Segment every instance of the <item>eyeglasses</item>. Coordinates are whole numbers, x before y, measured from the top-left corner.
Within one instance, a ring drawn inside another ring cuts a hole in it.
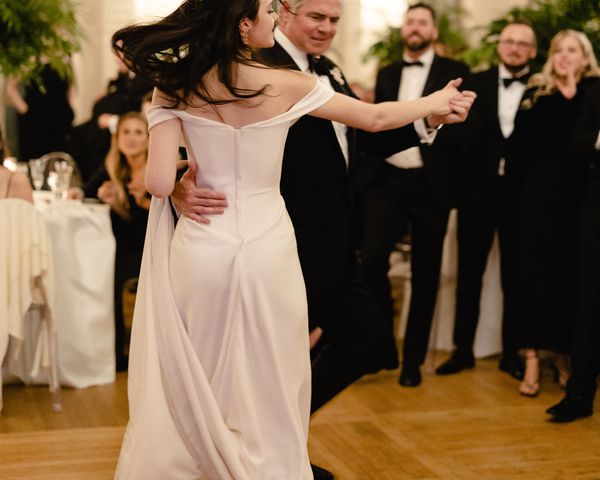
[[[516,47],[521,49],[525,49],[533,47],[533,44],[528,42],[522,41],[517,41],[510,39],[499,40],[499,44],[504,45],[508,47]]]

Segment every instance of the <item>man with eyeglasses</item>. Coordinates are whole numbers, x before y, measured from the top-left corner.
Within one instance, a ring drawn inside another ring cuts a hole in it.
[[[515,117],[530,74],[529,62],[536,57],[536,39],[532,26],[521,22],[513,22],[504,27],[500,35],[497,47],[500,63],[486,71],[474,74],[471,79],[469,88],[477,92],[478,100],[468,121],[464,126],[475,143],[471,146],[465,167],[463,193],[458,210],[458,277],[454,333],[455,350],[448,360],[437,368],[437,375],[450,375],[475,366],[473,345],[480,312],[482,280],[490,250],[496,233],[499,239],[501,280],[503,294],[502,351],[499,368],[517,379],[523,379],[524,367],[516,344],[519,325],[515,324],[514,273],[514,226],[512,211],[512,199],[515,193],[511,180],[511,165],[507,150],[507,144],[513,131]]]

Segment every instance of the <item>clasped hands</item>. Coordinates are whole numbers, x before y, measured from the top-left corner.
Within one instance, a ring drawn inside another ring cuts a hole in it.
[[[458,78],[452,80],[442,89],[435,92],[429,96],[435,103],[434,113],[425,118],[429,127],[436,127],[442,124],[449,124],[460,123],[465,121],[476,98],[476,93],[468,90],[462,91],[458,91],[458,87],[462,84],[462,79]]]

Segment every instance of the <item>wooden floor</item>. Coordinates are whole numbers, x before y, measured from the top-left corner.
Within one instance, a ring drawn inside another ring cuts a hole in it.
[[[539,480],[600,479],[600,414],[591,418],[564,425],[549,424],[544,409],[561,398],[562,393],[547,374],[542,379],[542,393],[535,400],[517,395],[517,382],[497,370],[497,359],[480,360],[474,370],[448,377],[439,377],[425,372],[423,385],[415,389],[402,388],[396,384],[397,372],[387,372],[364,378],[351,387],[313,417],[309,445],[312,461],[333,471],[339,480],[466,479]],[[49,395],[44,387],[4,386],[4,413],[0,420],[0,479],[79,480],[103,480],[112,478],[127,417],[126,390],[126,374],[119,374],[116,384],[82,390],[63,390],[64,411],[59,414],[51,413]],[[600,401],[595,408],[600,413]]]

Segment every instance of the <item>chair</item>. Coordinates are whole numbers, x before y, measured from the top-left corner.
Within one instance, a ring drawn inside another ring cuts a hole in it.
[[[37,377],[41,368],[47,368],[49,375],[48,381],[52,399],[52,408],[57,412],[62,410],[58,372],[56,330],[53,316],[54,296],[52,250],[46,225],[35,209],[32,204],[20,199],[2,199],[0,203],[0,358],[6,372],[29,384]],[[33,328],[29,321],[32,317],[32,306],[38,309],[40,314],[40,323],[38,329]],[[34,355],[27,355],[27,344],[34,344]],[[0,412],[2,408],[2,397],[0,388]],[[2,374],[0,370],[0,382]]]

